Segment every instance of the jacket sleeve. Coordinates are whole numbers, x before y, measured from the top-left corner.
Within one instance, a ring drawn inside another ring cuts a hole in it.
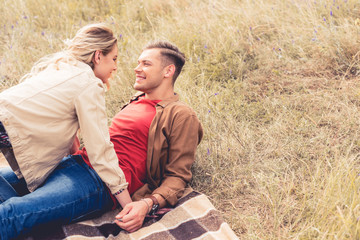
[[[167,137],[168,139],[168,161],[165,166],[164,173],[160,186],[154,190],[152,194],[159,194],[166,200],[168,204],[172,206],[176,204],[179,197],[181,197],[187,184],[191,181],[192,176],[191,167],[195,160],[195,154],[197,146],[201,140],[203,131],[200,123],[194,112],[191,114],[183,114],[177,118],[175,116],[171,131]]]
[[[91,83],[86,89],[83,89],[82,93],[76,98],[75,103],[76,112],[85,146],[86,147],[90,162],[97,173],[113,194],[121,189],[126,188],[128,184],[126,181],[125,176],[118,163],[118,159],[113,146],[110,140],[108,129],[107,118],[105,108],[104,88],[103,83]]]

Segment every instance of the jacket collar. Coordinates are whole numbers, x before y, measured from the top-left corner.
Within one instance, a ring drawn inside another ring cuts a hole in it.
[[[179,94],[175,93],[174,94],[174,95],[169,98],[161,100],[157,105],[158,106],[160,106],[164,108],[169,104],[173,102],[179,101]],[[137,100],[141,97],[145,95],[145,93],[141,92],[137,92],[132,98],[129,103],[130,103]]]

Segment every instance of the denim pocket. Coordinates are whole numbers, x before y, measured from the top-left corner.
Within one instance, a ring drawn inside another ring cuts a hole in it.
[[[104,184],[99,176],[96,172],[95,170],[85,163],[81,155],[73,155],[72,157],[80,167],[84,169],[90,174],[94,181],[95,183],[96,181],[98,190],[101,188],[104,188]]]

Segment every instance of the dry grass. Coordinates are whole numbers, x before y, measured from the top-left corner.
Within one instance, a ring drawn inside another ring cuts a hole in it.
[[[177,83],[176,88],[186,102],[194,108],[204,126],[205,136],[198,150],[192,186],[208,195],[217,208],[221,210],[225,219],[241,239],[360,239],[359,161],[360,105],[359,61],[360,3],[354,0],[294,0],[290,1],[276,0],[209,0],[205,1],[175,0],[124,1],[112,0],[92,1],[84,0],[76,2],[69,0],[61,1],[57,4],[42,0],[2,0],[0,24],[0,87],[4,89],[15,84],[40,56],[59,50],[62,46],[61,40],[73,35],[80,26],[92,21],[104,21],[111,24],[119,37],[119,68],[107,97],[110,118],[132,94],[133,70],[143,45],[150,40],[159,38],[172,41],[184,51],[188,60],[185,68]]]

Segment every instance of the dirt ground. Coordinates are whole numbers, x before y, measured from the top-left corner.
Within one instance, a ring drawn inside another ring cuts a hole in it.
[[[5,158],[1,152],[0,154],[0,167],[8,166],[8,164],[6,160],[5,159]]]

